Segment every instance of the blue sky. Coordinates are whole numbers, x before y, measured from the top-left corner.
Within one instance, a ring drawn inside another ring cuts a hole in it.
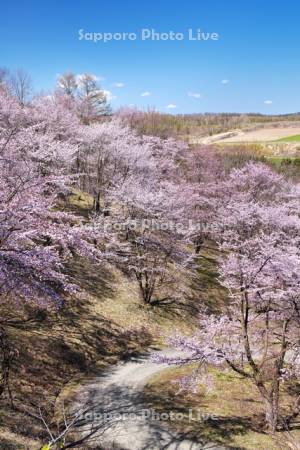
[[[22,67],[31,74],[36,90],[51,90],[55,85],[57,74],[70,70],[76,73],[90,72],[104,78],[101,85],[114,96],[112,103],[114,107],[131,104],[144,108],[156,107],[159,111],[177,113],[214,112],[247,112],[280,113],[300,111],[300,59],[299,55],[300,39],[299,27],[300,7],[299,0],[285,1],[273,0],[188,0],[184,1],[158,0],[145,1],[141,0],[116,0],[112,2],[97,0],[27,0],[3,1],[1,5],[0,32],[0,65],[12,69]],[[85,32],[136,33],[137,40],[94,42],[79,39],[80,28]],[[167,33],[171,31],[184,33],[185,40],[165,41],[141,40],[140,33],[143,28]],[[217,32],[220,40],[190,41],[186,35],[189,28],[195,32],[198,28],[207,33]],[[119,88],[114,83],[120,83],[125,85]]]

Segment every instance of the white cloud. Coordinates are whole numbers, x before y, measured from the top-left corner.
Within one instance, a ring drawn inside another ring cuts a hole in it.
[[[187,94],[189,96],[197,99],[202,98],[202,95],[200,93],[196,92],[189,91]]]
[[[113,100],[117,98],[118,97],[111,92],[112,91],[107,90],[103,90],[103,92],[105,95],[108,102]]]
[[[273,101],[271,100],[265,100],[264,103],[266,105],[272,105],[273,103]]]
[[[125,86],[125,83],[121,82],[116,82],[111,85],[118,88],[121,88]]]
[[[221,84],[225,85],[229,83],[229,80],[227,79],[223,79],[222,81],[221,79]]]
[[[142,95],[140,96],[145,97],[149,96],[152,94],[148,91],[146,91],[140,94]]]
[[[177,105],[172,103],[169,104],[165,107],[168,109],[176,109],[177,107]]]

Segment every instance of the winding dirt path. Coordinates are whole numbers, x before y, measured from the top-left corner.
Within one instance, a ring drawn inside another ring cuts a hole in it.
[[[166,368],[167,364],[157,364],[153,362],[148,354],[119,364],[107,370],[103,375],[92,380],[81,388],[78,400],[78,405],[87,405],[94,411],[86,415],[85,420],[87,432],[101,423],[103,424],[93,441],[101,444],[107,450],[114,448],[130,450],[221,450],[226,448],[189,439],[185,435],[170,431],[162,420],[157,420],[143,401],[143,388],[151,377]],[[176,356],[177,352],[173,350],[167,350],[163,353],[172,356]]]

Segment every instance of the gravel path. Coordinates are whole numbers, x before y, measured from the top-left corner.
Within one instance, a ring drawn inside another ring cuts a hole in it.
[[[163,421],[158,421],[156,417],[148,417],[151,411],[143,401],[142,389],[151,377],[166,368],[168,366],[153,363],[149,355],[145,355],[119,364],[107,370],[105,374],[92,380],[82,387],[78,400],[78,405],[89,405],[93,411],[86,416],[86,431],[103,423],[94,441],[102,445],[107,450],[114,448],[130,450],[223,450],[224,447],[193,441],[178,433],[170,432]],[[176,351],[168,350],[163,352],[169,356],[176,356]],[[104,417],[105,413],[110,413],[110,417]]]

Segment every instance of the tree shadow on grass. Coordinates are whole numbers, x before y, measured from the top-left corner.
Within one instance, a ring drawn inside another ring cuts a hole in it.
[[[113,287],[115,280],[115,278],[111,271],[103,264],[96,264],[86,259],[79,257],[77,257],[68,262],[65,266],[64,272],[82,289],[86,291],[89,294],[95,296],[100,300],[102,299],[113,298],[115,291]]]
[[[94,442],[102,442],[107,450],[113,448],[111,444],[116,443],[123,449],[153,450],[182,449],[202,450],[206,449],[217,450],[228,448],[239,450],[244,450],[244,447],[236,447],[232,445],[232,436],[239,434],[245,434],[251,426],[251,420],[234,417],[219,417],[202,421],[198,420],[188,421],[189,412],[182,398],[171,399],[165,397],[161,392],[157,399],[129,386],[106,383],[114,373],[113,369],[103,377],[95,380],[94,384],[90,384],[85,391],[81,401],[87,413],[82,421],[77,424],[83,433],[94,427],[99,429],[94,438]],[[173,417],[183,417],[175,422],[165,417]]]
[[[208,411],[204,398],[202,402],[194,402],[186,399],[186,394],[179,394],[175,396],[166,390],[161,390],[157,393],[152,392],[151,389],[146,389],[143,396],[144,401],[154,409],[158,411],[171,413],[172,412],[180,418],[182,414],[184,417],[179,420],[172,421],[167,424],[171,429],[175,429],[179,434],[192,441],[198,441],[204,444],[214,443],[219,445],[230,446],[231,449],[243,449],[243,447],[233,447],[233,437],[237,435],[244,435],[251,431],[260,431],[254,424],[253,417],[222,416],[216,415],[214,411]]]
[[[186,299],[182,300],[175,297],[167,297],[160,299],[154,299],[149,306],[155,315],[164,319],[171,319],[185,316],[187,319],[190,317],[195,315],[198,311],[194,304]]]
[[[198,260],[198,268],[195,274],[190,281],[190,291],[191,293],[188,298],[189,302],[195,305],[199,308],[204,306],[212,313],[218,313],[227,300],[227,295],[226,290],[220,284],[218,280],[218,272],[216,258],[199,255]]]

